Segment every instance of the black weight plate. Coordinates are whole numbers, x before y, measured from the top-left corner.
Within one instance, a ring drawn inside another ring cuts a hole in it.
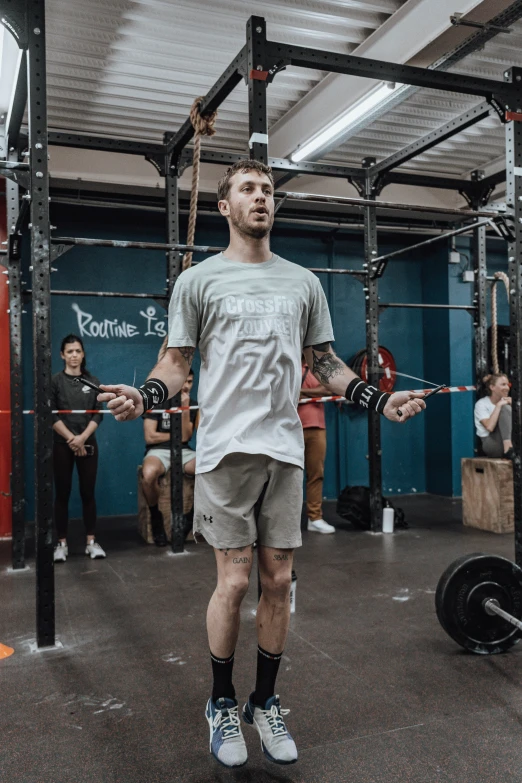
[[[449,566],[440,578],[436,591],[435,602],[438,619],[448,635],[464,648],[478,654],[492,654],[504,652],[518,642],[521,633],[508,622],[496,615],[488,615],[484,609],[484,602],[489,598],[495,598],[499,603],[501,608],[518,619],[522,619],[522,570],[516,564],[505,558],[497,556],[476,553],[461,557]]]

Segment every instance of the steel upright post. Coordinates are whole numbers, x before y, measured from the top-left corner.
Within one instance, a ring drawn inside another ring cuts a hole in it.
[[[365,292],[366,342],[368,369],[368,382],[378,388],[380,383],[378,369],[379,363],[379,318],[378,279],[373,276],[375,269],[374,260],[377,256],[378,247],[377,238],[377,217],[375,207],[367,206],[364,209],[364,248],[366,271]],[[382,479],[380,414],[370,410],[368,414],[368,443],[370,498],[371,530],[375,532],[381,529],[382,519]],[[373,178],[367,170],[364,188],[364,198],[375,199],[376,195]],[[375,159],[369,158],[363,161],[364,168],[368,168],[375,163]]]
[[[249,155],[251,159],[255,159],[268,165],[268,136],[267,113],[267,72],[265,68],[265,62],[266,24],[264,18],[251,16],[248,21],[246,29],[247,35],[247,75],[249,119]],[[258,559],[257,570],[258,592],[258,599],[260,599],[262,591]],[[259,508],[261,504],[258,500]]]
[[[474,323],[474,336],[475,381],[477,385],[487,372],[488,363],[487,356],[487,266],[486,243],[486,227],[482,226],[473,231],[472,254],[474,270],[474,304],[476,308]]]
[[[55,645],[55,611],[53,545],[53,439],[51,405],[51,357],[50,273],[51,249],[50,240],[46,68],[45,0],[31,0],[27,5],[28,65],[28,89],[31,243],[34,394],[35,480],[36,570],[37,606],[37,645],[41,647]]]
[[[516,118],[506,122],[506,201],[508,212],[513,219],[514,240],[508,244],[508,269],[510,284],[510,341],[513,423],[512,422],[514,500],[515,559],[518,565],[522,566],[522,433],[521,406],[522,376],[522,276],[521,272],[522,250],[522,122]],[[504,74],[505,82],[513,83],[522,81],[522,69],[514,67]],[[517,105],[509,107],[519,116],[522,111],[522,85],[517,98]]]
[[[6,179],[7,220],[8,236],[9,321],[10,327],[11,439],[11,484],[10,488],[12,504],[12,570],[25,568],[25,533],[23,455],[23,412],[22,365],[22,330],[21,317],[22,313],[20,236],[17,232],[17,224],[19,213],[19,187],[16,182]],[[9,154],[9,160],[18,160],[18,153],[14,151]]]
[[[258,160],[268,165],[268,136],[266,95],[268,74],[265,67],[266,22],[262,17],[250,17],[247,23],[247,72],[249,119],[249,142],[250,158]]]
[[[179,553],[184,552],[183,482],[182,461],[182,438],[181,415],[177,414],[170,414],[171,488],[171,544],[172,552]],[[167,242],[174,244],[179,243],[179,205],[178,182],[178,162],[172,160],[168,154],[165,160],[165,185]],[[182,257],[178,251],[168,251],[166,255],[169,300],[177,279],[181,273],[182,269],[181,265]],[[174,405],[178,407],[181,403],[181,396],[179,392],[174,399]]]

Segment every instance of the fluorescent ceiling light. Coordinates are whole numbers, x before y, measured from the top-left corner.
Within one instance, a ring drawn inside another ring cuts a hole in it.
[[[384,100],[394,93],[403,84],[393,84],[382,82],[353,105],[342,115],[318,134],[302,144],[291,156],[292,162],[299,162],[315,153],[338,137],[345,133],[363,117],[373,110]]]
[[[5,28],[2,22],[0,20],[0,76],[1,78],[2,64],[2,58],[3,48],[4,38]]]

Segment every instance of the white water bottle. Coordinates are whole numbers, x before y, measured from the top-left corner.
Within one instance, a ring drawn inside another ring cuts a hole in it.
[[[382,528],[382,533],[394,533],[394,509],[389,506],[383,507]]]

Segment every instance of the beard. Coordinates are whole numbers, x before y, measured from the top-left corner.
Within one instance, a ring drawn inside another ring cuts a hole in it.
[[[230,214],[230,221],[233,227],[240,233],[246,236],[258,239],[261,239],[268,235],[272,229],[274,220],[274,216],[269,217],[269,222],[263,225],[249,224],[248,219],[240,210],[236,210],[231,207]]]

